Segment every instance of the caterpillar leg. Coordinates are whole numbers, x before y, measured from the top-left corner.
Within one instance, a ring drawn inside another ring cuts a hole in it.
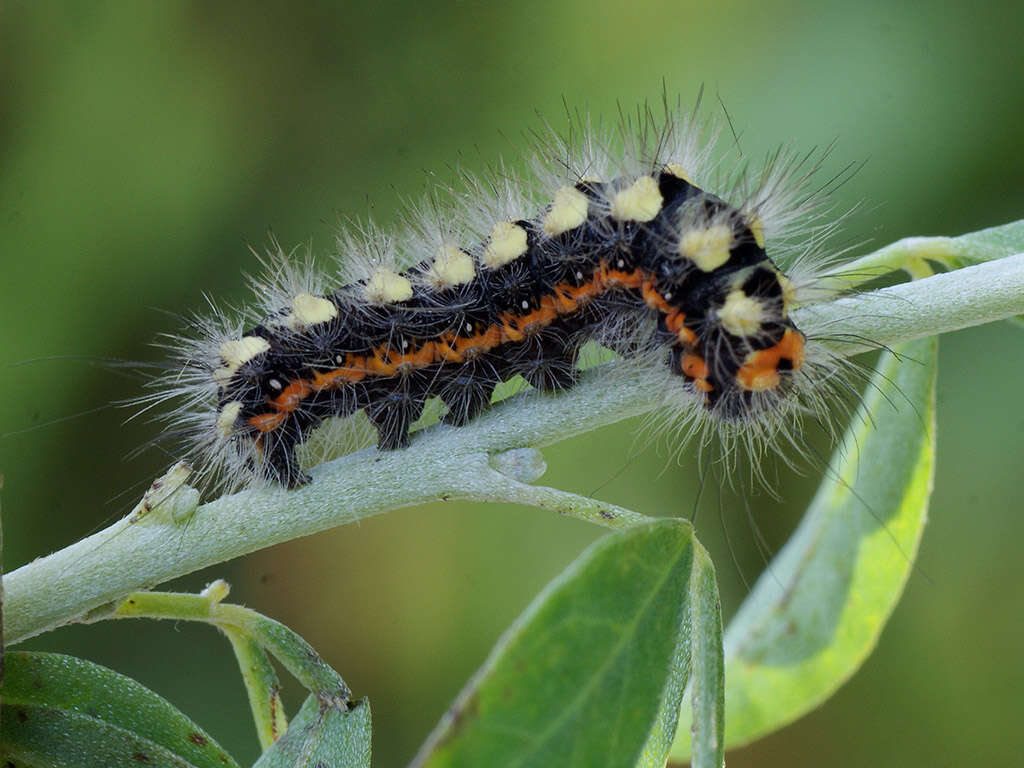
[[[516,359],[512,364],[512,369],[523,377],[530,385],[539,390],[549,392],[555,392],[569,389],[576,383],[578,376],[576,365],[579,352],[579,345],[561,335],[543,331],[523,342]]]
[[[462,426],[470,422],[482,411],[490,405],[493,389],[502,378],[495,366],[495,362],[485,357],[464,365],[449,373],[449,377],[440,390],[440,398],[449,411],[441,418],[443,422],[452,426]]]
[[[311,476],[302,471],[294,449],[302,435],[289,424],[278,433],[270,433],[260,436],[257,445],[257,454],[262,453],[263,474],[273,478],[289,489],[294,489],[305,485],[311,481]],[[253,463],[258,459],[251,457],[249,463]]]
[[[409,431],[411,426],[422,414],[426,398],[405,381],[404,385],[382,392],[377,402],[366,410],[368,418],[378,432],[378,449],[383,450],[393,450],[407,447],[410,441]]]

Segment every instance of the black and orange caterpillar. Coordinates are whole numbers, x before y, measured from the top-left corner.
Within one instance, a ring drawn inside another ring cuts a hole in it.
[[[378,258],[388,248],[371,243],[375,256],[362,276],[328,290],[307,275],[293,274],[267,297],[262,318],[245,326],[206,325],[203,338],[184,345],[184,369],[174,374],[191,403],[176,415],[178,423],[192,430],[209,458],[248,467],[258,475],[294,488],[308,482],[294,451],[323,420],[363,411],[377,430],[380,449],[404,448],[428,398],[439,398],[447,409],[443,421],[462,426],[489,405],[494,387],[518,375],[539,390],[561,390],[574,385],[581,346],[592,340],[644,365],[664,366],[679,378],[684,394],[723,422],[755,420],[786,399],[804,363],[806,337],[789,319],[795,288],[766,252],[764,186],[735,205],[701,188],[692,179],[686,151],[674,158],[671,147],[694,147],[686,120],[669,119],[661,128],[633,145],[632,153],[599,151],[615,175],[594,176],[596,162],[564,163],[568,171],[530,218],[520,218],[505,194],[475,212],[490,223],[476,227],[476,244],[456,241],[453,226],[418,227],[434,236],[412,236],[418,258],[403,270]]]

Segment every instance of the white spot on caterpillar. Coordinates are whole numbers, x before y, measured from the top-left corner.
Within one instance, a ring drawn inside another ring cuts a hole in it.
[[[527,233],[523,228],[511,222],[505,221],[495,225],[492,231],[489,243],[483,252],[483,263],[490,268],[498,268],[513,261],[527,252]]]
[[[219,436],[226,439],[230,436],[242,408],[242,403],[238,401],[233,401],[228,403],[222,408],[218,414],[216,422],[216,431]]]
[[[364,294],[368,300],[375,303],[384,304],[393,303],[407,300],[412,297],[413,291],[412,286],[408,279],[387,268],[379,268],[370,278],[364,290]]]
[[[777,277],[782,289],[783,299],[783,317],[786,317],[788,311],[796,302],[798,291],[797,287],[791,279],[781,272],[777,272]]]
[[[276,378],[268,379],[268,385],[276,391],[282,391],[283,387],[282,383]]]
[[[292,311],[284,320],[293,330],[300,331],[310,326],[326,322],[337,317],[338,311],[334,303],[325,298],[308,294],[299,294],[292,299]]]
[[[741,337],[749,337],[759,332],[766,317],[766,313],[763,304],[757,299],[749,296],[740,289],[736,289],[729,293],[723,306],[717,310],[717,315],[723,326],[729,333]]]
[[[758,247],[764,250],[766,243],[764,233],[764,227],[761,218],[755,214],[751,214],[746,217],[746,224],[751,232]]]
[[[717,224],[704,229],[698,228],[689,230],[681,237],[678,247],[680,255],[692,261],[702,272],[710,272],[727,262],[731,256],[729,250],[733,242],[733,233],[731,227],[725,224]]]
[[[692,185],[693,183],[692,179],[686,171],[683,166],[675,163],[670,163],[664,167],[665,172]]]
[[[525,310],[529,309],[529,303],[527,300],[523,300],[521,304],[522,309]]]
[[[634,181],[632,185],[616,193],[611,200],[611,216],[617,220],[645,222],[653,219],[661,209],[663,200],[655,179],[649,176],[642,176]]]
[[[426,275],[427,279],[438,287],[455,286],[471,282],[475,276],[475,267],[472,256],[453,245],[443,245],[439,249],[431,266]]]
[[[212,375],[213,380],[222,385],[226,384],[227,382],[241,366],[270,349],[270,344],[265,338],[254,336],[247,336],[240,339],[225,340],[219,347],[220,356],[224,366],[217,368]]]
[[[551,208],[546,215],[543,222],[543,230],[549,236],[553,237],[576,228],[586,221],[589,203],[586,195],[571,186],[564,186],[556,191]]]

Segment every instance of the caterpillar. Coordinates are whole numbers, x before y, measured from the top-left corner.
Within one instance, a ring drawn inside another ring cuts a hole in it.
[[[260,479],[295,489],[310,480],[295,451],[324,420],[363,412],[376,430],[379,450],[394,450],[408,445],[410,430],[432,398],[444,405],[443,422],[464,426],[490,404],[495,387],[518,376],[538,390],[554,392],[574,386],[584,346],[593,341],[635,364],[637,371],[668,371],[674,406],[737,433],[772,434],[787,417],[817,403],[815,347],[789,317],[802,289],[792,273],[780,269],[780,255],[798,266],[818,240],[793,244],[791,231],[818,204],[805,188],[814,170],[803,157],[777,152],[752,181],[743,168],[724,169],[712,151],[717,133],[707,123],[666,104],[662,115],[643,107],[608,132],[580,118],[564,139],[548,128],[533,141],[533,182],[517,177],[501,164],[488,177],[466,177],[462,189],[435,191],[426,204],[410,208],[404,233],[387,233],[368,225],[342,236],[336,275],[278,258],[264,277],[252,280],[259,301],[238,320],[221,313],[193,320],[191,334],[171,338],[170,346],[178,362],[143,402],[183,401],[167,418],[205,471],[234,485]]]

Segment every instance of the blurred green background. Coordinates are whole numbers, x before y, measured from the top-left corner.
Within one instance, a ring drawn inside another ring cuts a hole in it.
[[[262,248],[270,230],[287,247],[310,244],[317,254],[329,253],[341,218],[368,214],[391,224],[401,196],[420,197],[430,169],[446,179],[454,162],[479,169],[536,125],[535,110],[557,122],[564,98],[601,116],[668,90],[690,102],[704,83],[713,112],[719,95],[753,158],[782,143],[805,149],[839,140],[828,167],[868,161],[836,195],[841,209],[861,204],[838,242],[863,250],[906,235],[959,233],[1024,217],[1024,54],[1020,0],[980,4],[861,2],[547,2],[234,3],[0,2],[0,432],[38,427],[0,440],[7,570],[70,543],[125,512],[169,458],[152,449],[132,461],[123,458],[159,429],[117,408],[92,409],[141,393],[143,381],[98,359],[157,360],[153,340],[180,327],[174,314],[204,308],[204,293],[223,301],[246,300],[242,271],[257,268],[247,245]],[[1024,688],[1020,478],[1024,445],[1024,332],[1000,325],[944,338],[939,393],[939,468],[931,517],[917,571],[876,652],[839,695],[803,721],[730,756],[728,765],[1010,765],[1019,757],[1020,693]],[[233,583],[233,598],[288,624],[310,641],[373,706],[376,766],[403,766],[497,637],[537,591],[601,532],[532,508],[451,504],[405,510],[278,547],[182,580],[173,586],[191,590],[220,575]],[[243,762],[258,750],[229,645],[207,627],[137,622],[66,628],[25,644],[82,655],[136,677],[191,714]],[[694,466],[678,467],[655,449],[634,456],[630,423],[547,449],[547,484],[587,493],[654,515],[689,515],[696,497]],[[711,495],[699,510],[697,531],[717,562],[727,615],[763,566],[743,501]],[[786,471],[780,484],[781,504],[762,493],[749,499],[750,514],[774,550],[783,544],[817,482]]]

